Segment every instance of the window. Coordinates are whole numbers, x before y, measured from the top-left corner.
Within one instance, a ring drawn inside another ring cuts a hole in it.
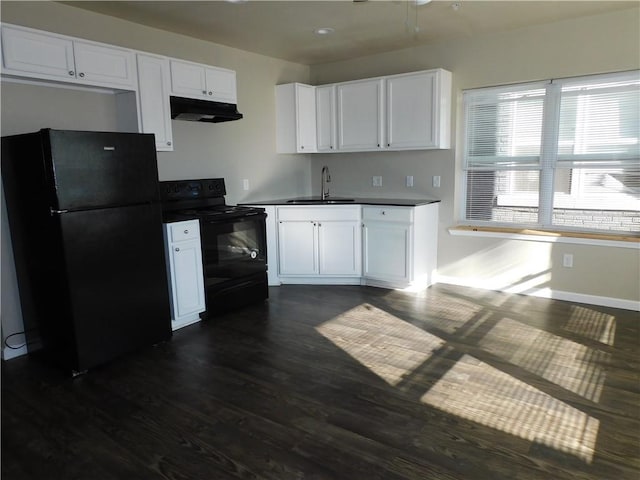
[[[554,230],[607,231],[614,233],[640,233],[640,71],[583,77],[464,91],[464,143],[463,166],[465,181],[464,220],[473,225],[496,225],[534,227]]]

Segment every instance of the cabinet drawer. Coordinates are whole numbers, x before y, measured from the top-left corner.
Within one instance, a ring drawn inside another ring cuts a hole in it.
[[[195,239],[199,239],[200,235],[199,222],[196,220],[191,220],[189,221],[177,222],[169,224],[170,238],[172,242],[178,242],[182,241]]]
[[[377,206],[376,207],[368,206],[363,208],[363,220],[376,220],[393,221],[410,223],[413,219],[413,207],[399,207]]]
[[[360,221],[360,206],[294,206],[292,207],[277,207],[277,216],[278,220],[305,221]]]

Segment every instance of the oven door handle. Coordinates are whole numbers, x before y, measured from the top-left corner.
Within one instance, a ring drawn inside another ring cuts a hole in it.
[[[262,218],[262,219],[266,219],[266,213],[261,212],[259,213],[253,213],[246,215],[242,216],[238,216],[226,217],[222,215],[216,218],[201,218],[202,223],[212,224],[229,223],[244,222],[251,221]]]

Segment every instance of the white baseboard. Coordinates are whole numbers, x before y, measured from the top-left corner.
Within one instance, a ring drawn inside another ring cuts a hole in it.
[[[292,284],[317,285],[361,285],[361,277],[305,277],[283,276],[279,276],[279,285]]]
[[[485,280],[479,279],[472,279],[457,277],[436,275],[434,283],[442,283],[488,290],[499,291],[509,293],[516,293],[538,297],[580,303],[617,308],[636,311],[640,311],[640,301],[629,300],[610,297],[591,295],[544,288],[537,288],[533,287],[525,290],[516,292],[510,289],[488,288]]]
[[[9,360],[17,357],[26,355],[28,352],[26,345],[24,345],[18,348],[14,348],[4,347],[2,350],[2,360]]]

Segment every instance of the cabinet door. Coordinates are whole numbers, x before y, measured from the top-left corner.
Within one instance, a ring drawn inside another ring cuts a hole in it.
[[[278,153],[304,153],[316,151],[316,106],[315,87],[297,83],[276,85],[276,147]]]
[[[410,225],[387,222],[376,222],[370,221],[364,223],[363,236],[364,277],[393,282],[408,282],[410,278],[410,239],[411,229]]]
[[[383,100],[383,80],[378,79],[337,84],[338,149],[343,150],[359,151],[364,150],[379,150],[383,145]]]
[[[227,103],[237,103],[236,79],[236,75],[235,71],[225,69],[211,68],[206,68],[205,72],[206,82],[207,98],[211,100]]]
[[[436,130],[438,109],[436,107],[437,98],[435,94],[436,84],[436,72],[410,74],[390,77],[386,80],[387,108],[387,147],[394,149],[429,148],[435,148],[437,139]]]
[[[301,84],[295,84],[296,106],[296,118],[297,148],[298,152],[316,152],[316,104],[315,87]]]
[[[172,93],[194,98],[202,98],[207,96],[205,68],[200,65],[171,60],[170,64],[171,76],[171,87]]]
[[[175,321],[187,315],[203,311],[205,303],[204,296],[202,257],[199,238],[198,240],[175,243],[171,244],[171,254],[173,259],[172,272],[172,285],[174,289],[174,307]]]
[[[335,86],[329,85],[330,86],[316,87],[316,127],[317,151],[336,151],[336,133],[335,128],[336,124],[335,93]]]
[[[138,54],[137,59],[139,86],[139,99],[143,133],[153,133],[155,137],[157,150],[171,151],[173,148],[169,96],[169,60],[163,57]]]
[[[278,225],[278,239],[279,275],[310,275],[318,273],[317,254],[317,229],[316,222],[310,221],[280,221]]]
[[[76,70],[76,77],[80,80],[102,85],[122,88],[126,87],[136,89],[135,61],[133,52],[118,48],[75,41],[74,50]]]
[[[320,274],[325,275],[341,275],[360,276],[361,272],[361,230],[359,222],[339,221],[326,221],[318,223],[319,269]]]
[[[2,26],[2,47],[3,69],[15,74],[28,73],[30,77],[51,78],[56,78],[64,80],[75,79],[75,68],[73,52],[73,44],[71,40],[29,30],[6,26]]]

